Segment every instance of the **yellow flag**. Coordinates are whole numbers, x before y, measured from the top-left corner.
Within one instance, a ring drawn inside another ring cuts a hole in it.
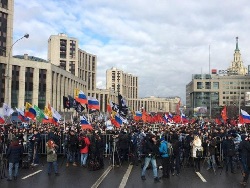
[[[49,111],[49,108],[45,106],[44,109],[44,114],[48,116],[50,118],[52,118],[52,113],[50,109]]]
[[[133,117],[136,115],[134,109],[132,112]]]
[[[112,118],[114,118],[117,113],[117,112],[112,110],[111,115]]]
[[[25,105],[25,110],[28,111],[30,107],[31,109],[32,105],[29,103],[27,101]]]
[[[74,96],[77,97],[78,97],[80,90],[81,89],[75,88],[74,91]]]

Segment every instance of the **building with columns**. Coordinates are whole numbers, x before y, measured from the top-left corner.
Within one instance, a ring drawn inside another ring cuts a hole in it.
[[[4,102],[13,107],[21,108],[28,102],[43,109],[48,103],[60,112],[64,111],[63,106],[63,96],[74,95],[74,89],[77,88],[83,91],[88,96],[96,97],[100,103],[100,111],[105,113],[109,99],[118,104],[118,92],[127,100],[127,104],[131,110],[138,110],[142,107],[151,112],[174,112],[177,104],[181,98],[176,97],[172,98],[161,98],[151,97],[138,99],[138,77],[115,68],[106,71],[106,76],[107,80],[106,89],[100,89],[96,88],[96,78],[97,56],[89,53],[79,48],[79,43],[77,38],[69,37],[65,34],[61,33],[57,35],[51,35],[48,41],[48,59],[45,60],[38,57],[30,56],[28,54],[12,56],[12,48],[14,44],[23,38],[23,37],[13,43],[13,26],[14,0],[0,1],[0,20],[1,24],[0,49],[0,108]]]
[[[186,103],[188,111],[190,116],[194,115],[197,116],[203,116],[215,118],[220,116],[221,111],[224,106],[228,106],[228,115],[232,117],[237,117],[240,113],[240,109],[248,108],[245,104],[245,98],[249,95],[250,89],[250,75],[246,73],[248,72],[247,69],[244,65],[241,57],[237,36],[236,41],[236,47],[234,53],[234,57],[232,62],[228,69],[222,71],[218,71],[215,69],[213,69],[211,74],[192,74],[192,81],[186,85]]]

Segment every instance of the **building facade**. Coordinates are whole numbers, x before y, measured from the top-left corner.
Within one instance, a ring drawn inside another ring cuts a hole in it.
[[[106,89],[110,89],[119,93],[123,96],[128,99],[137,99],[138,97],[138,77],[136,76],[131,75],[133,74],[123,72],[123,71],[113,67],[112,68],[107,70],[106,73]]]
[[[63,96],[74,95],[74,89],[77,88],[83,91],[88,96],[96,97],[100,103],[100,112],[106,112],[106,107],[110,100],[118,104],[118,92],[127,100],[127,104],[131,110],[138,110],[143,107],[150,112],[174,112],[177,104],[181,98],[161,98],[151,97],[138,99],[138,77],[115,68],[106,71],[106,76],[107,80],[106,89],[100,89],[96,88],[96,78],[97,56],[89,53],[79,48],[79,44],[78,39],[70,37],[61,33],[57,35],[51,35],[48,41],[48,53],[47,60],[25,54],[12,57],[12,47],[19,39],[13,43],[13,26],[14,0],[0,1],[0,25],[1,23],[0,33],[0,107],[4,102],[13,107],[21,108],[28,102],[43,109],[48,103],[60,112],[66,112],[63,108]]]
[[[240,113],[240,109],[246,108],[245,101],[246,95],[250,90],[250,76],[247,72],[247,68],[245,67],[243,63],[238,45],[238,36],[236,39],[236,48],[234,54],[234,58],[229,68],[225,71],[213,71],[213,74],[196,74],[192,75],[192,81],[186,85],[186,104],[189,111],[189,115],[199,116],[203,116],[215,118],[220,116],[221,111],[224,106],[228,106],[228,115],[231,117],[237,117]]]

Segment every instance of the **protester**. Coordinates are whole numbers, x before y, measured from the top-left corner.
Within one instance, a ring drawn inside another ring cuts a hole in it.
[[[151,162],[153,170],[154,182],[160,182],[158,175],[157,169],[156,158],[158,154],[159,156],[159,150],[157,144],[156,136],[151,134],[150,134],[146,136],[144,146],[144,152],[145,158],[144,165],[142,170],[141,177],[142,180],[146,180],[145,176],[146,170],[150,162]]]
[[[250,168],[250,136],[245,136],[245,134],[242,138],[242,141],[239,146],[239,150],[242,164],[243,168],[243,181],[241,182],[240,183],[244,186],[248,185],[247,184],[248,178],[249,178]]]
[[[230,165],[231,171],[231,173],[235,173],[234,168],[233,161],[233,157],[235,154],[235,145],[231,134],[229,134],[225,137],[227,138],[223,141],[223,149],[224,155],[226,159],[226,171],[227,173]]]
[[[57,151],[58,147],[53,140],[49,140],[46,144],[47,158],[48,168],[47,172],[50,177],[51,173],[51,167],[53,166],[56,177],[57,176],[59,175],[58,171],[57,156]]]
[[[19,163],[22,157],[23,152],[23,148],[22,147],[19,143],[19,140],[15,137],[13,137],[13,139],[8,150],[6,155],[9,163],[9,176],[7,180],[11,182],[13,177],[15,181],[16,180],[18,175]],[[14,175],[13,172],[13,168],[14,170]]]
[[[172,136],[172,140],[171,138],[173,152],[171,157],[170,158],[171,170],[171,174],[174,175],[176,174],[177,176],[180,174],[180,156],[181,150],[180,152],[181,146],[181,142],[179,141],[179,137],[177,133],[174,133]],[[175,172],[176,170],[176,173]]]
[[[66,144],[65,144],[67,152],[67,158],[66,167],[68,167],[70,162],[73,162],[73,166],[77,166],[76,160],[78,159],[76,159],[78,148],[78,139],[76,135],[74,130],[71,130],[69,134],[69,135],[66,136]]]
[[[207,153],[208,161],[207,159],[208,165],[207,170],[210,170],[212,168],[215,174],[216,174],[216,167],[215,152],[217,146],[216,145],[216,138],[212,138],[212,135],[208,135],[208,138],[206,142],[207,146]]]
[[[161,158],[162,164],[162,172],[163,174],[161,178],[168,178],[171,176],[169,175],[170,169],[170,163],[168,151],[168,144],[166,140],[165,142],[165,135],[163,135],[160,140],[160,145],[159,150]]]
[[[30,148],[32,151],[32,161],[31,166],[37,166],[39,163],[39,154],[40,150],[41,136],[38,129],[34,129],[34,134],[32,135],[31,136],[29,140],[30,142]]]
[[[90,141],[88,137],[87,138],[86,133],[80,133],[79,142],[81,158],[81,162],[80,163],[82,167],[86,167],[86,164],[88,156]]]
[[[202,155],[198,154],[203,151],[202,144],[202,142],[198,135],[195,135],[194,138],[192,145],[193,149],[192,147],[192,154],[194,161],[194,167],[196,172],[200,172],[200,162]]]

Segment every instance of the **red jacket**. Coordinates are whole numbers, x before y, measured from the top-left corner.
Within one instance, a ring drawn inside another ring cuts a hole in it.
[[[80,152],[81,154],[88,153],[89,149],[90,141],[88,137],[80,137],[79,140],[80,142],[83,138],[85,140],[86,146],[82,149],[80,149]]]

